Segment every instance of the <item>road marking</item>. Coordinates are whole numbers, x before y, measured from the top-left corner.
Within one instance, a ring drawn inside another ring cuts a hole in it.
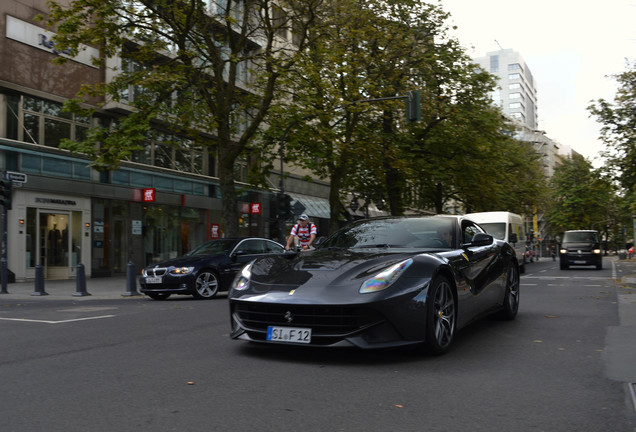
[[[66,320],[57,321],[41,320],[19,318],[6,318],[0,317],[0,320],[10,321],[31,322],[39,323],[54,324],[67,323],[81,321],[98,319],[109,318],[115,317],[115,315],[107,315],[103,316],[91,317]]]
[[[595,277],[589,276],[591,277],[575,276],[538,276],[529,275],[525,276],[522,276],[522,279],[529,279],[552,280],[573,280],[571,279],[580,280],[607,280],[612,278],[606,277]]]

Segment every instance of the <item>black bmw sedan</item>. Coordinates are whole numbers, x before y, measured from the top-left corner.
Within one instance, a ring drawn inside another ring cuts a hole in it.
[[[434,354],[443,354],[451,347],[457,330],[484,315],[496,313],[505,320],[515,319],[519,305],[519,264],[515,252],[508,243],[495,239],[470,219],[459,216],[433,216],[429,217],[393,217],[364,220],[352,223],[327,238],[316,250],[259,258],[242,269],[234,281],[229,296],[232,338],[263,343],[327,346],[354,346],[362,348],[379,348],[421,344]]]
[[[228,290],[233,279],[238,271],[249,262],[264,255],[284,253],[284,246],[274,241],[263,238],[225,238],[208,241],[181,257],[153,264],[143,269],[140,281],[140,292],[156,300],[163,300],[174,294],[180,294],[191,295],[198,299],[209,299],[215,297],[218,292]]]

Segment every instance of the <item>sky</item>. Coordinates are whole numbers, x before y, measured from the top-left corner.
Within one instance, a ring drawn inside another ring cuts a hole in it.
[[[606,0],[602,1],[546,0],[521,1],[515,0],[439,0],[442,8],[451,15],[447,23],[458,27],[450,33],[459,40],[471,57],[483,57],[487,52],[510,48],[519,53],[532,73],[537,91],[538,129],[544,131],[549,138],[578,152],[598,166],[602,162],[599,153],[605,148],[599,138],[600,124],[590,116],[587,108],[592,100],[603,98],[612,101],[616,90],[616,81],[611,76],[625,71],[627,63],[636,61],[636,0]]]

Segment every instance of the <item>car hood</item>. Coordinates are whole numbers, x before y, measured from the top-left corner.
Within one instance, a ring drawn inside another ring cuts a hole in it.
[[[251,280],[257,290],[276,291],[288,291],[293,289],[314,287],[321,289],[354,285],[358,287],[364,281],[391,265],[413,256],[413,252],[390,251],[373,249],[360,252],[347,249],[320,249],[315,251],[299,253],[296,257],[292,258],[281,256],[270,256],[259,259],[255,262],[251,270]]]
[[[146,267],[148,268],[163,267],[174,267],[195,266],[202,261],[208,261],[215,256],[201,255],[197,255],[195,256],[184,256],[172,259],[166,260]]]

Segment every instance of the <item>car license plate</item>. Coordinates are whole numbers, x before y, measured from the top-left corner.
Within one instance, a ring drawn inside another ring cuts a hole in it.
[[[575,260],[574,259],[573,264],[584,264],[587,262],[584,260]]]
[[[162,278],[160,277],[146,277],[146,283],[149,284],[159,284],[162,282]]]
[[[267,333],[267,340],[271,341],[293,343],[311,343],[311,328],[306,328],[284,327],[269,326]]]

